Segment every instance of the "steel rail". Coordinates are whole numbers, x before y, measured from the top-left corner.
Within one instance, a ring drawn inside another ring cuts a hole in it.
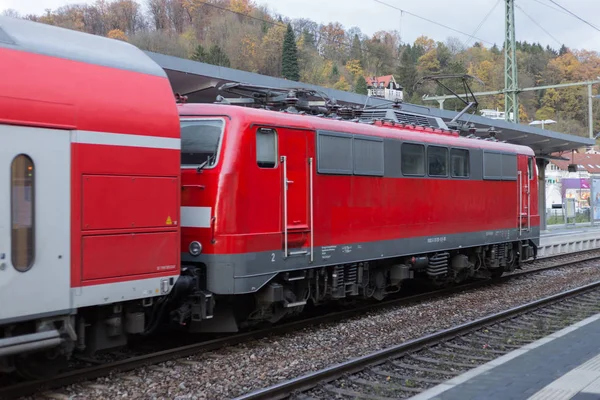
[[[365,312],[393,307],[406,306],[455,294],[501,283],[517,278],[553,269],[560,268],[600,259],[600,255],[580,260],[568,261],[560,264],[514,272],[496,279],[490,279],[463,284],[403,297],[362,305],[345,310],[332,312],[294,321],[264,329],[242,333],[138,356],[122,360],[66,372],[47,379],[23,382],[4,388],[0,388],[0,399],[7,399],[29,395],[37,392],[66,386],[88,380],[106,376],[114,372],[125,372],[138,368],[201,353],[239,344],[252,340],[256,340],[275,335],[281,335],[319,324],[335,322],[364,314]],[[550,258],[558,258],[594,250],[585,250],[580,252],[554,256]]]
[[[384,362],[390,358],[396,358],[469,333],[487,326],[512,318],[529,311],[596,289],[600,287],[600,280],[596,282],[550,296],[460,325],[419,338],[341,363],[262,389],[238,397],[234,400],[272,400],[285,398],[296,392],[301,392],[309,390],[323,383],[332,381],[341,378],[344,374],[360,372],[368,366]]]

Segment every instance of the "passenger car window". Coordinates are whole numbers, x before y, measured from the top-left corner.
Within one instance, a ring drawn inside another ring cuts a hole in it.
[[[34,166],[32,159],[28,155],[21,154],[14,158],[11,165],[11,260],[14,267],[17,271],[25,272],[31,268],[33,264],[35,255],[35,248],[34,233],[35,219]]]

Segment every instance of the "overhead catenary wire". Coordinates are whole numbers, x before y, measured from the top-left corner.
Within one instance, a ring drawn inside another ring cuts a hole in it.
[[[593,28],[595,30],[600,32],[600,29],[596,26],[585,20],[569,10],[564,7],[558,3],[554,0],[547,0],[549,1],[562,9],[574,17]]]
[[[553,10],[564,14],[568,14],[567,12],[557,8],[540,0],[531,0],[537,3]]]
[[[446,25],[421,16],[408,11],[380,0],[372,0],[381,4],[412,16],[442,27],[449,30],[459,33],[468,37],[473,36],[468,33],[461,31]],[[494,43],[488,41],[477,37],[473,37],[473,38],[491,45],[494,45]]]
[[[495,9],[502,0],[497,0],[497,1],[480,23],[472,34],[467,38],[463,44],[463,47],[466,47],[469,41],[473,39],[479,30],[491,15]]]
[[[562,42],[561,42],[557,39],[548,31],[543,27],[532,17],[522,8],[519,5],[515,4],[516,9],[517,8],[526,16],[536,25],[542,30],[550,37],[560,46],[562,46]]]

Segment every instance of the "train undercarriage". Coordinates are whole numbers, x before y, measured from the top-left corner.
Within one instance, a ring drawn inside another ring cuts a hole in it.
[[[259,291],[251,295],[214,297],[204,289],[203,269],[188,266],[182,269],[182,274],[169,296],[78,310],[76,314],[8,326],[0,328],[0,341],[14,337],[14,343],[4,340],[5,346],[0,345],[0,373],[16,372],[29,379],[37,379],[57,373],[73,354],[91,356],[99,351],[125,346],[132,337],[150,336],[167,327],[190,332],[224,333],[277,323],[302,314],[306,307],[317,307],[333,303],[355,302],[369,299],[380,301],[398,292],[407,281],[423,281],[438,287],[461,283],[471,279],[493,279],[519,268],[526,262],[536,258],[536,247],[529,241],[512,242],[389,259],[368,261],[301,270],[279,274]]]
[[[536,248],[532,241],[526,240],[424,254],[307,269],[280,273],[256,293],[237,296],[217,296],[214,314],[219,318],[193,321],[189,326],[189,330],[197,332],[234,332],[243,329],[277,323],[285,319],[300,315],[308,307],[317,307],[334,303],[353,303],[363,300],[381,301],[393,294],[400,292],[402,285],[410,281],[419,282],[438,287],[461,283],[471,279],[494,279],[521,267],[523,263],[533,260],[536,256]]]

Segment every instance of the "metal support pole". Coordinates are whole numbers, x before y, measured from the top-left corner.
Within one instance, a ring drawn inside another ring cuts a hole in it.
[[[439,108],[442,110],[444,109],[444,105],[445,99],[440,99],[442,100],[438,100],[439,104]]]
[[[514,0],[505,0],[505,120],[510,121],[515,123],[519,123],[518,83],[518,76],[516,54],[515,21],[514,10]]]
[[[589,135],[589,139],[593,139],[594,135],[593,130],[593,99],[592,84],[588,84],[588,113]]]
[[[545,169],[549,162],[547,159],[540,158],[536,158],[536,163],[538,167],[538,213],[540,217],[540,230],[543,231],[547,229],[546,199],[546,184],[545,177],[546,179]]]

